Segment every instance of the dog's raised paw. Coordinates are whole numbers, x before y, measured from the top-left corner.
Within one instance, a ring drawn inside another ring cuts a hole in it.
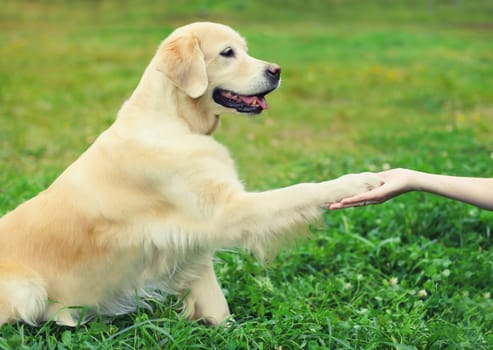
[[[380,177],[373,173],[369,172],[363,172],[365,173],[352,174],[344,175],[337,179],[341,183],[339,183],[337,196],[336,201],[339,201],[345,198],[369,191],[382,185],[383,181]]]

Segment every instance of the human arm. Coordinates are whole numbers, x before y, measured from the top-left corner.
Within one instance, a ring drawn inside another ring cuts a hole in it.
[[[408,169],[397,168],[376,173],[384,181],[383,185],[370,191],[346,198],[339,202],[329,206],[329,209],[338,209],[369,204],[378,204],[404,193],[411,191],[418,191],[427,192],[468,203],[489,210],[493,210],[493,178],[461,177],[427,173]]]

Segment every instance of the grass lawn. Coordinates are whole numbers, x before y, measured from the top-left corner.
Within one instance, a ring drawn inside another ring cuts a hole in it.
[[[455,175],[493,177],[493,2],[485,0],[347,1],[246,0],[225,2],[208,0],[151,2],[131,1],[5,1],[0,6],[0,210],[3,214],[49,185],[113,120],[121,103],[133,90],[160,41],[176,26],[199,20],[223,22],[236,28],[249,42],[251,55],[281,64],[283,68],[283,87],[269,97],[270,109],[257,119],[226,115],[215,137],[231,149],[242,177],[251,191],[336,177],[346,173],[402,167]],[[0,328],[0,349],[434,349],[493,349],[493,213],[427,194],[412,193],[377,206],[326,213],[323,222],[310,227],[311,238],[285,250],[264,268],[244,251],[219,253],[216,269],[236,320],[230,327],[211,328],[179,319],[175,297],[152,303],[153,311],[141,310],[128,316],[97,320],[71,330],[48,323],[36,328],[19,323]]]

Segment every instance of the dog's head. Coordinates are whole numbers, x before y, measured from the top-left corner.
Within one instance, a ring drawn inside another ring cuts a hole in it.
[[[245,114],[258,114],[268,107],[264,96],[280,85],[280,74],[281,70],[278,65],[256,59],[248,55],[246,42],[239,34],[229,27],[224,25],[205,22],[198,22],[177,29],[163,42],[158,52],[160,63],[160,69],[175,86],[189,98],[200,102],[208,113],[220,114],[229,111],[234,111]]]

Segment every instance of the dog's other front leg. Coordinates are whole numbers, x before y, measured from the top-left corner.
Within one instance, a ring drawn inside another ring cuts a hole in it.
[[[230,316],[229,308],[226,300],[221,290],[214,271],[212,261],[210,261],[206,268],[202,272],[199,278],[193,281],[188,294],[185,299],[185,309],[184,313],[185,317],[195,320],[202,319],[210,325],[219,325]]]

